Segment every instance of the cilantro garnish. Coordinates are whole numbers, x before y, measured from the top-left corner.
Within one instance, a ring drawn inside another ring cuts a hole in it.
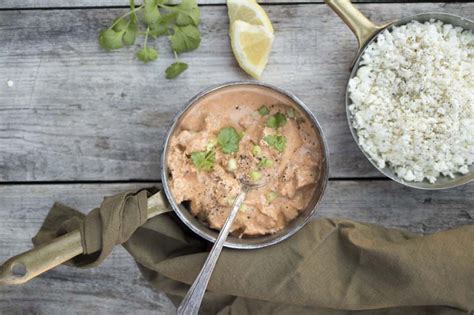
[[[287,120],[285,115],[279,112],[277,113],[269,118],[268,118],[267,122],[267,126],[271,128],[277,129],[280,127],[281,127],[286,124]]]
[[[173,28],[174,33],[170,38],[172,48],[175,52],[179,53],[191,51],[199,47],[201,40],[199,30],[194,25],[178,26],[174,25]]]
[[[146,63],[158,59],[158,51],[154,48],[148,46],[149,37],[156,38],[167,34],[176,60],[173,64],[166,69],[166,78],[170,79],[174,79],[187,69],[187,64],[178,60],[178,53],[187,52],[198,48],[201,42],[201,38],[198,26],[200,22],[200,10],[195,0],[182,0],[180,4],[172,6],[165,4],[165,0],[144,0],[143,4],[135,8],[135,0],[130,0],[130,10],[125,14],[115,19],[110,27],[100,32],[99,37],[99,43],[102,48],[108,51],[121,48],[125,45],[132,46],[135,42],[137,37],[143,35],[145,38],[143,46],[136,54],[137,58]],[[139,20],[137,12],[144,11],[142,16]],[[143,30],[139,29],[141,25]]]
[[[219,131],[218,138],[218,143],[220,146],[223,152],[229,154],[238,152],[239,148],[239,144],[241,137],[233,127],[226,127],[228,128],[223,128]]]
[[[194,165],[200,170],[209,171],[213,170],[214,165],[215,161],[215,152],[214,150],[210,150],[208,151],[200,151],[192,152],[191,155],[191,159]]]
[[[284,136],[278,135],[269,135],[264,137],[264,140],[267,144],[275,149],[280,152],[283,152],[285,148],[286,144],[286,139]]]
[[[267,106],[264,105],[262,106],[258,109],[259,114],[262,116],[268,115],[269,114],[269,110]]]
[[[265,168],[272,167],[273,165],[273,161],[269,159],[265,158],[264,158],[256,165],[260,168]]]
[[[180,75],[183,72],[188,68],[188,65],[186,63],[180,62],[175,62],[167,68],[165,72],[166,74],[166,78],[169,79],[173,79]]]

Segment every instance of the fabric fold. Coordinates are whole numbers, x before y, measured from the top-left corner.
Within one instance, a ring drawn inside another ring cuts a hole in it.
[[[201,311],[202,314],[347,314],[355,313],[360,314],[463,314],[474,311],[474,225],[469,225],[424,236],[389,228],[339,219],[318,219],[309,223],[291,238],[278,244],[258,250],[242,250],[224,249],[211,279]],[[101,206],[85,216],[66,206],[55,204],[33,242],[40,244],[76,227],[80,228],[88,251],[73,261],[75,266],[89,267],[98,265],[116,244],[122,244],[134,258],[145,278],[156,288],[166,293],[175,304],[179,303],[202,266],[211,244],[203,240],[186,228],[173,213],[162,214],[146,222],[145,214],[147,191],[141,190],[105,198]]]
[[[89,268],[98,266],[110,253],[114,246],[126,242],[137,228],[147,221],[147,198],[152,193],[145,189],[127,192],[110,197],[105,197],[99,208],[94,209],[86,215],[66,206],[56,203],[51,210],[39,232],[32,240],[35,246],[39,245],[66,233],[76,230],[80,230],[84,254],[76,257],[68,263],[80,267]]]

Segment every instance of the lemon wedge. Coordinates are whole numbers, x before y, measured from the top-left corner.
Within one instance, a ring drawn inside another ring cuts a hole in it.
[[[227,0],[228,14],[231,27],[235,21],[239,20],[255,25],[261,25],[263,26],[272,33],[274,32],[272,24],[268,16],[261,6],[254,0]]]
[[[260,25],[253,25],[237,19],[231,26],[230,36],[232,49],[235,57],[242,69],[256,79],[260,79],[268,60],[274,38],[274,34],[265,27]]]

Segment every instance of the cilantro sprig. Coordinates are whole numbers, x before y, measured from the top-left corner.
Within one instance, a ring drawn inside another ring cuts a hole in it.
[[[264,137],[264,141],[271,147],[272,147],[281,153],[282,152],[285,150],[286,144],[286,139],[284,136],[280,135],[268,135]]]
[[[110,27],[99,32],[99,46],[108,51],[123,48],[121,47],[134,45],[139,36],[145,36],[143,47],[137,51],[136,56],[138,59],[146,63],[158,59],[158,52],[156,48],[148,46],[150,37],[155,38],[167,35],[175,57],[175,62],[168,67],[165,72],[168,79],[174,79],[182,73],[188,68],[187,64],[179,60],[178,54],[191,51],[196,49],[200,46],[201,38],[200,32],[198,27],[200,22],[200,10],[195,0],[183,0],[180,4],[172,6],[166,5],[164,0],[145,0],[142,5],[135,7],[135,0],[130,0],[130,10],[125,14],[116,18]],[[138,13],[142,13],[139,18]]]
[[[287,121],[287,119],[285,115],[279,112],[274,115],[271,116],[267,121],[267,126],[271,128],[277,129],[285,125]]]
[[[223,152],[227,154],[235,153],[239,151],[239,143],[242,137],[239,134],[233,127],[225,127],[227,128],[223,128],[219,131],[218,138],[218,143],[220,146]]]
[[[215,152],[213,149],[205,151],[200,151],[192,152],[191,155],[191,159],[194,165],[200,170],[208,171],[212,171],[213,170],[216,157],[215,156]]]

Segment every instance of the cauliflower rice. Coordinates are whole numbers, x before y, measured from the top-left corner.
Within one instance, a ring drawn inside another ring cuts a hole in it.
[[[377,40],[369,45],[364,51],[357,74],[349,82],[349,93],[352,103],[349,108],[360,145],[363,149],[381,168],[388,166],[403,180],[420,182],[426,179],[433,184],[440,175],[454,177],[456,173],[467,174],[474,159],[474,36],[472,32],[437,21],[432,20],[424,23],[413,22],[384,31],[377,36]]]

